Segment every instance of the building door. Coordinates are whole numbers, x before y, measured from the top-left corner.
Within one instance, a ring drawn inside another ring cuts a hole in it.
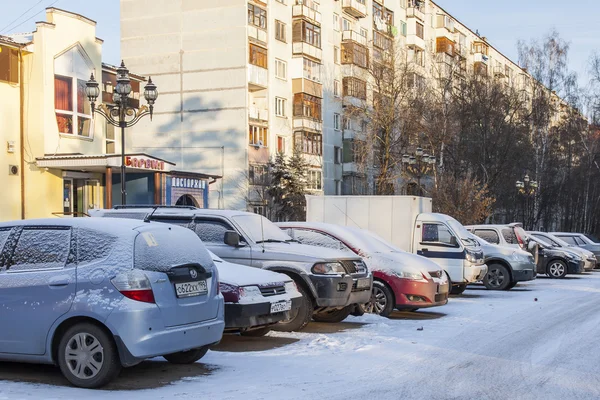
[[[73,212],[73,179],[65,178],[63,182],[63,212],[68,215]]]
[[[63,211],[66,216],[81,216],[88,212],[88,210],[101,208],[100,201],[100,181],[96,179],[88,179],[64,178],[63,183]]]

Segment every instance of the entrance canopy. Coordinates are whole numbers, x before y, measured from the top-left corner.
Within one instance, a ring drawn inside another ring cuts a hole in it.
[[[107,168],[121,168],[121,155],[90,155],[72,154],[66,155],[45,156],[36,159],[36,164],[38,168],[48,168],[64,170],[76,170],[86,172],[99,172],[104,173]],[[126,154],[125,159],[125,164],[129,173],[141,172],[169,172],[174,168],[176,164],[165,160],[154,157],[144,153],[137,153],[133,154]]]

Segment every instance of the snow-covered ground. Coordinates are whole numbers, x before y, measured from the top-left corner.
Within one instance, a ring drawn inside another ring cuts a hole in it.
[[[510,292],[490,292],[481,287],[469,288],[462,297],[452,298],[447,306],[416,313],[396,313],[391,320],[374,316],[352,317],[342,324],[311,324],[306,332],[289,334],[275,333],[260,339],[235,337],[226,338],[219,351],[212,351],[201,361],[209,370],[198,365],[201,376],[188,366],[174,382],[156,388],[131,391],[87,391],[66,386],[51,366],[35,372],[21,366],[23,380],[54,383],[54,385],[17,382],[19,377],[0,382],[0,399],[22,398],[65,399],[77,398],[96,399],[280,399],[594,399],[600,398],[600,332],[600,271],[559,281],[541,278],[533,282],[521,284]],[[175,366],[152,362],[140,366],[146,379],[157,381]],[[35,379],[35,373],[54,373],[52,380]],[[11,368],[9,364],[0,364],[0,376]],[[129,376],[125,372],[119,380],[122,388]]]

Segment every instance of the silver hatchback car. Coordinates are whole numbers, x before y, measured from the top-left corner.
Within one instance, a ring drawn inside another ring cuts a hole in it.
[[[173,363],[192,363],[204,356],[210,345],[220,341],[224,327],[224,310],[223,297],[219,292],[218,272],[210,255],[196,235],[187,229],[169,225],[129,220],[110,220],[86,218],[63,218],[8,222],[0,225],[0,360],[57,364],[66,378],[74,385],[87,388],[100,387],[115,378],[123,367],[132,366],[147,358],[161,356]]]

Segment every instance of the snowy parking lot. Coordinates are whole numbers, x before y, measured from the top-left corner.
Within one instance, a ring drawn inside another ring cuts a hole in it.
[[[157,359],[123,371],[119,379],[104,390],[85,390],[69,387],[56,367],[0,362],[0,399],[68,399],[75,398],[98,399],[179,399],[196,398],[219,399],[364,399],[600,399],[600,375],[596,370],[600,353],[600,271],[559,280],[551,280],[541,276],[535,281],[520,284],[510,292],[491,292],[480,286],[470,287],[463,296],[450,298],[449,305],[422,312],[395,312],[390,319],[373,316],[351,317],[341,324],[311,324],[301,333],[272,333],[262,339],[226,335],[220,345],[197,364],[177,367]]]

